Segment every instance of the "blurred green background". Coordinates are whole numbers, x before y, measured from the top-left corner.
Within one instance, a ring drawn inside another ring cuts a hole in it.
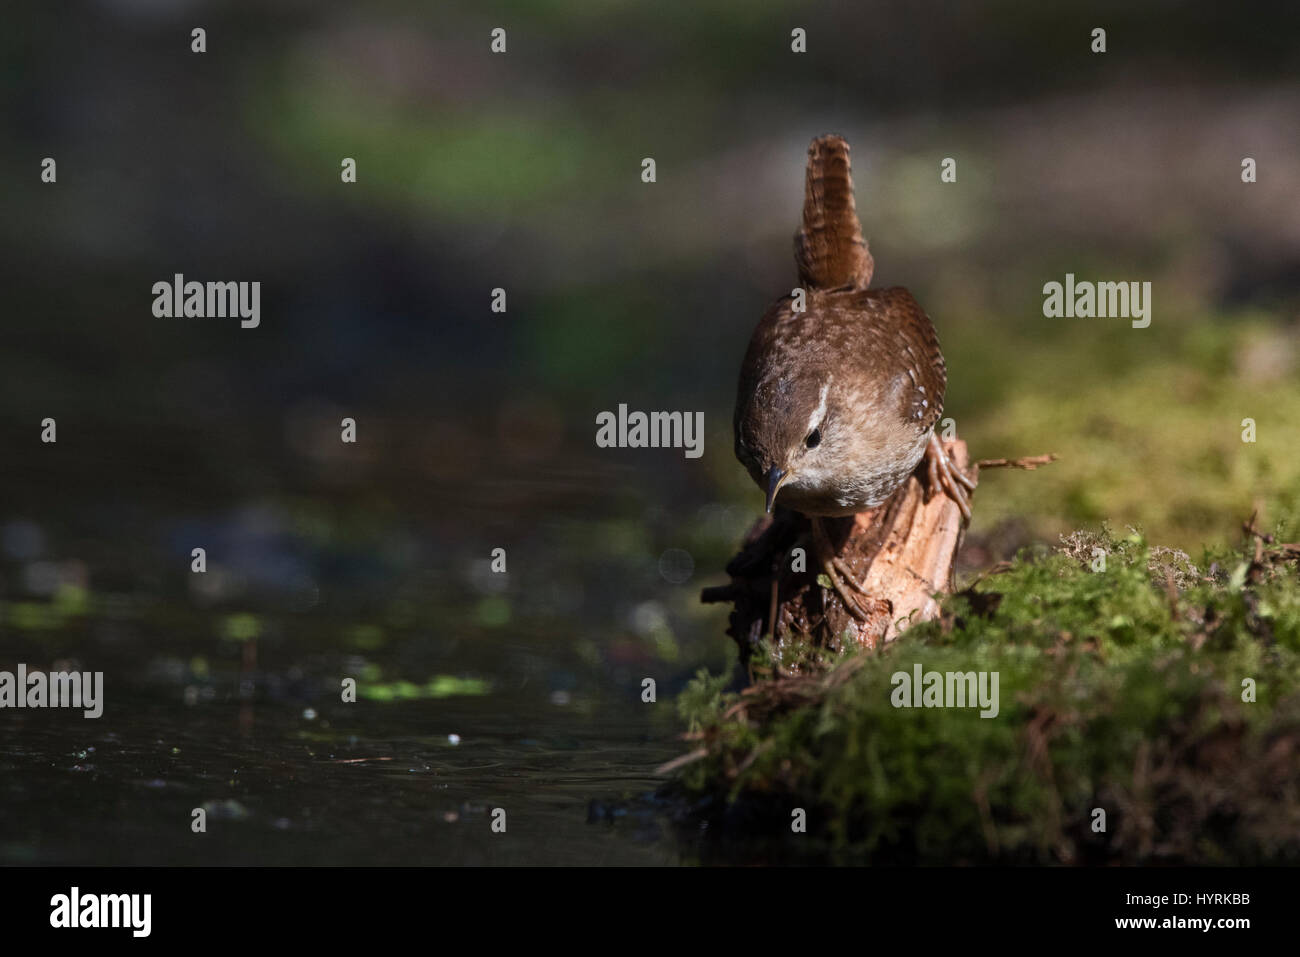
[[[166,764],[170,739],[201,719],[241,743],[255,737],[311,789],[309,739],[369,760],[401,740],[395,760],[464,774],[437,807],[463,824],[490,798],[471,768],[530,760],[534,770],[492,785],[574,822],[534,794],[560,753],[601,754],[602,775],[579,759],[551,784],[574,800],[649,788],[648,768],[678,751],[672,714],[640,703],[640,680],[656,676],[664,702],[697,666],[726,667],[725,612],[697,604],[762,504],[731,452],[730,417],[738,364],[754,322],[796,280],[792,254],[808,140],[835,131],[851,141],[859,212],[876,261],[876,286],[907,285],[935,321],[949,365],[947,411],[977,458],[1057,453],[1061,461],[1035,473],[987,473],[962,564],[967,572],[1080,526],[1139,525],[1151,541],[1190,549],[1234,539],[1254,509],[1268,526],[1297,509],[1300,324],[1300,11],[1293,5],[784,4],[177,2],[14,4],[0,43],[3,322],[0,326],[0,665],[65,661],[107,670],[122,703],[96,727],[53,732],[28,717],[0,716],[6,786],[0,854],[12,860],[189,860],[183,830],[144,849],[56,835],[47,795],[86,762],[75,734],[118,734],[142,743],[131,768],[90,763],[105,805],[154,820],[140,782],[169,782],[178,815],[196,799],[241,802],[246,839],[226,845],[230,861],[311,861],[319,822],[299,792],[230,782],[241,750],[198,735],[196,764]],[[197,280],[261,280],[262,324],[153,318],[151,285],[178,272]],[[625,402],[633,409],[704,411],[705,454],[596,448],[594,414]],[[1042,317],[1043,283],[1076,278],[1152,282],[1153,323]],[[378,855],[360,838],[352,860],[480,859],[480,839],[444,846],[418,823],[427,794],[378,822],[426,837]],[[672,854],[651,838],[593,850],[592,828],[580,820],[566,846],[577,861]],[[370,705],[333,704],[340,673],[364,676]],[[339,443],[341,417],[357,419],[359,443]],[[195,545],[209,549],[206,576],[188,571]],[[39,442],[44,417],[58,419],[58,445]],[[39,182],[43,157],[58,160],[58,184]],[[487,568],[494,547],[507,549],[508,575]],[[357,159],[358,182],[340,183],[341,158]],[[507,29],[507,53],[489,52],[492,28]],[[790,52],[792,28],[807,30],[808,54]],[[942,158],[957,159],[957,183],[940,183]],[[1107,29],[1108,52],[1090,52],[1093,27]],[[207,53],[190,52],[193,27],[207,29]],[[507,289],[508,312],[489,311],[493,288]],[[384,794],[379,780],[363,779],[359,802]],[[641,158],[656,158],[657,183],[641,182]],[[1258,161],[1258,183],[1240,181],[1246,156]],[[447,701],[481,705],[450,721]],[[1256,420],[1257,442],[1242,443],[1242,419]]]

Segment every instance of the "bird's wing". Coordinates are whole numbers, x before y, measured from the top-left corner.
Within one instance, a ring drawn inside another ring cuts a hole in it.
[[[916,423],[921,432],[929,430],[941,416],[946,388],[946,367],[933,323],[906,288],[894,287],[885,290],[852,292],[853,305],[863,311],[863,322],[870,326],[872,344],[880,353],[870,361],[885,363],[892,372],[892,377],[886,377],[897,396],[900,412],[905,420]]]

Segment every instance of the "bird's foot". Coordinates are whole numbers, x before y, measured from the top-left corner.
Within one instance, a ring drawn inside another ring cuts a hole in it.
[[[812,527],[815,549],[820,566],[831,587],[840,598],[849,614],[863,624],[880,614],[892,615],[892,603],[885,599],[871,597],[863,585],[858,581],[850,568],[836,553],[819,518],[814,517],[809,520]]]
[[[941,491],[949,497],[958,507],[965,522],[970,522],[971,514],[969,491],[975,490],[976,484],[951,458],[939,438],[932,433],[925,454],[927,469],[927,487],[924,498],[927,504],[936,492]]]

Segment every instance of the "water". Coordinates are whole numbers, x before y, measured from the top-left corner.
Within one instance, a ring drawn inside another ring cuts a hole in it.
[[[297,705],[243,705],[231,702],[189,707],[132,698],[97,723],[45,714],[6,721],[3,743],[4,817],[0,855],[6,863],[187,864],[662,864],[679,860],[670,829],[643,796],[658,785],[650,768],[676,751],[669,739],[628,708],[585,714],[555,714],[542,707],[505,717],[491,695],[470,705],[402,704],[371,714],[338,706],[308,722]],[[591,802],[597,795],[619,800],[613,813],[592,821]],[[205,808],[208,828],[202,835],[191,831],[192,809]],[[505,809],[506,833],[491,833],[490,811]]]
[[[706,494],[683,506],[683,525],[664,506],[639,504],[634,519],[622,515],[624,492],[565,503],[563,486],[534,482],[513,509],[493,490],[491,507],[404,501],[400,489],[378,506],[366,494],[229,496],[216,507],[182,507],[132,496],[125,480],[41,489],[18,470],[0,529],[0,667],[104,672],[104,714],[89,721],[78,710],[0,710],[0,862],[10,864],[409,865],[432,864],[672,864],[697,859],[654,794],[663,781],[653,769],[686,750],[672,698],[698,667],[728,667],[723,613],[697,604],[700,584],[716,581],[727,549],[749,514],[711,504]],[[506,546],[507,573],[492,572],[492,542]],[[192,572],[194,543],[206,545],[206,572]],[[455,516],[493,515],[487,532]],[[357,681],[357,702],[343,702],[343,678]],[[644,679],[655,679],[657,702],[642,701]],[[195,808],[206,812],[206,832],[192,831]],[[505,834],[491,829],[497,808],[504,810]]]

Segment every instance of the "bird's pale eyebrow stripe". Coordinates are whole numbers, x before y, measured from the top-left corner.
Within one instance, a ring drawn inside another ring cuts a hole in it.
[[[810,419],[805,433],[809,433],[816,428],[824,416],[826,412],[828,400],[828,393],[833,376],[828,378],[821,388],[819,396],[819,402]]]

